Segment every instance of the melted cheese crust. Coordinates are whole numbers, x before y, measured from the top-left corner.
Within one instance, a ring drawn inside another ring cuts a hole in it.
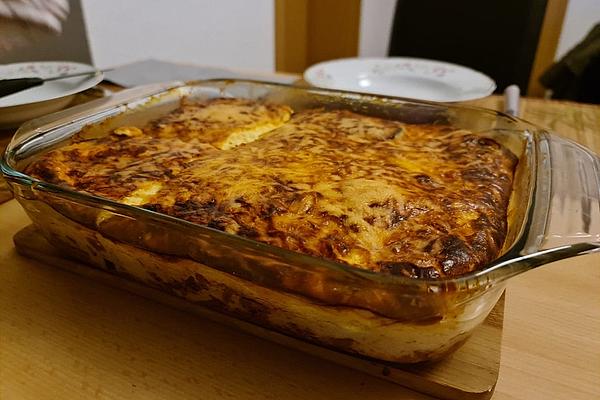
[[[458,275],[480,268],[498,256],[507,231],[506,213],[516,159],[514,155],[493,140],[445,125],[410,125],[340,110],[329,111],[318,109],[301,111],[286,122],[291,113],[289,107],[235,99],[222,99],[200,104],[183,103],[178,110],[143,127],[122,127],[104,138],[77,142],[49,153],[29,167],[27,173],[47,181],[149,209],[277,246],[379,272],[418,278],[433,278]]]

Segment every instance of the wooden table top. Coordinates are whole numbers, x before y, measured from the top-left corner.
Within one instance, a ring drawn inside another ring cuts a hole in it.
[[[30,221],[13,199],[0,205],[0,399],[117,399],[192,398],[215,399],[424,399],[428,397],[364,374],[237,332],[225,327],[19,256],[15,253],[11,237]],[[509,283],[507,291],[500,377],[493,399],[600,399],[600,253],[550,264],[515,278]],[[534,99],[522,99],[522,116],[529,121],[547,127],[600,153],[600,106]],[[470,103],[500,110],[502,98],[494,96]]]

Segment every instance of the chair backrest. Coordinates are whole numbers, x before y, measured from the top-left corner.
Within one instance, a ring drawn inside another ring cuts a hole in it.
[[[467,66],[485,73],[495,80],[500,91],[510,84],[518,84],[523,92],[526,92],[534,60],[548,0],[398,0],[392,30],[389,51],[389,56],[402,56],[428,58],[451,62]]]
[[[36,42],[28,45],[16,48],[10,52],[0,53],[0,64],[33,61],[71,61],[92,64],[92,58],[86,32],[81,4],[81,0],[69,0],[70,12],[68,17],[62,27],[62,32],[59,36],[55,36],[48,34],[41,38]]]

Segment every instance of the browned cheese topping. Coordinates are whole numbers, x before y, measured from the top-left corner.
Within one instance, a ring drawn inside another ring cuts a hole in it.
[[[199,104],[183,103],[178,110],[143,127],[121,127],[104,138],[80,141],[50,152],[30,166],[27,172],[42,180],[152,210],[273,245],[379,272],[422,278],[454,276],[478,269],[498,256],[507,231],[507,209],[516,157],[495,141],[444,125],[410,125],[340,110],[328,111],[320,109],[301,111],[290,118],[291,110],[285,106],[235,99],[221,99]]]

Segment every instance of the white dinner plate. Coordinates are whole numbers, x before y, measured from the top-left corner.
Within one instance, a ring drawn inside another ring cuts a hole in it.
[[[72,101],[75,94],[90,88],[102,81],[104,75],[100,73],[95,75],[70,78],[47,82],[40,86],[35,87],[0,98],[0,127],[5,128],[18,126],[23,122],[64,108]],[[39,77],[44,78],[95,70],[94,66],[73,62],[29,62],[23,63],[0,65],[0,79],[8,79],[28,77]]]
[[[355,91],[433,101],[450,102],[472,100],[490,95],[496,88],[495,82],[489,77],[482,73],[460,65],[445,62],[415,58],[397,57],[390,58],[351,58],[334,60],[313,65],[304,72],[304,79],[312,85],[325,88]]]

